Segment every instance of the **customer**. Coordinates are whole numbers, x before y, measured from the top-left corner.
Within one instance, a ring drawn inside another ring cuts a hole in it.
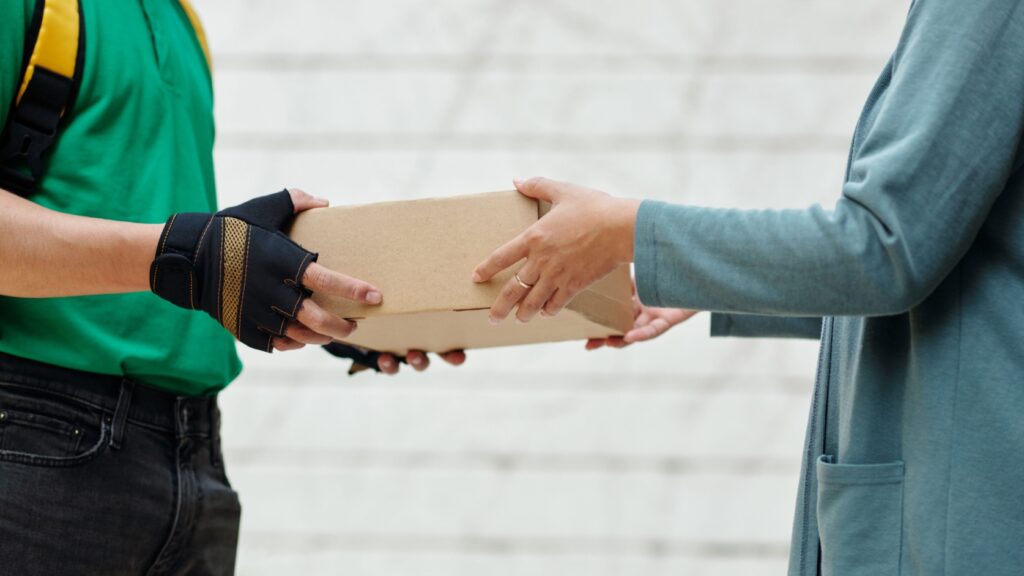
[[[712,333],[738,336],[822,334],[822,351],[811,411],[791,549],[790,574],[838,576],[955,575],[1016,576],[1024,573],[1024,262],[1024,154],[1020,149],[1024,114],[1024,4],[1015,0],[916,0],[896,50],[870,95],[854,135],[848,171],[841,195],[833,209],[765,211],[724,210],[624,200],[578,186],[541,179],[516,182],[523,194],[554,203],[551,212],[479,266],[474,279],[482,281],[526,258],[491,310],[497,322],[518,306],[517,318],[529,322],[537,313],[556,314],[577,293],[622,263],[635,262],[638,297],[644,304],[714,311]],[[627,335],[626,342],[648,338],[689,314],[640,308],[639,328]]]

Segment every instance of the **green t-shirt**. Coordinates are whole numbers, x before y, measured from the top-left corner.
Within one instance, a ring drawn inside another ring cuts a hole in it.
[[[66,213],[141,223],[162,223],[175,211],[215,211],[216,199],[212,153],[214,134],[212,85],[201,48],[187,17],[177,2],[167,0],[111,3],[100,0],[82,0],[85,28],[85,66],[81,89],[70,118],[50,158],[48,169],[33,202]],[[207,315],[178,308],[148,292],[119,295],[42,299],[0,298],[0,352],[57,365],[104,374],[123,375],[179,394],[196,395],[220,390],[242,370],[232,337]],[[20,76],[25,30],[30,20],[35,0],[13,0],[0,3],[0,122],[5,122]]]

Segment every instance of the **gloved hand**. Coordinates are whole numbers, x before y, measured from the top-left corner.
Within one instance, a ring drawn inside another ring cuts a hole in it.
[[[173,215],[165,225],[150,272],[151,289],[154,293],[183,308],[202,310],[214,318],[245,345],[265,351],[295,349],[307,343],[328,345],[333,339],[346,337],[355,329],[355,324],[329,314],[307,298],[315,289],[370,304],[380,304],[382,297],[377,289],[368,284],[329,270],[314,263],[318,255],[304,249],[282,233],[297,210],[328,205],[300,191],[285,190],[215,213],[181,213]],[[296,207],[296,197],[303,205]]]
[[[339,342],[335,342],[322,347],[329,353],[337,357],[352,360],[348,374],[353,375],[366,370],[393,375],[398,373],[400,364],[409,364],[417,371],[422,371],[428,368],[430,364],[430,360],[426,353],[416,350],[412,350],[404,357],[362,348]],[[458,350],[440,354],[439,355],[444,361],[454,366],[460,366],[465,362],[466,356],[464,351]]]
[[[323,349],[332,355],[339,358],[353,360],[348,372],[350,376],[366,370],[372,370],[376,372],[381,372],[380,359],[385,355],[379,352],[338,342],[334,342],[323,346]],[[399,357],[395,359],[395,363],[406,363],[405,357]]]

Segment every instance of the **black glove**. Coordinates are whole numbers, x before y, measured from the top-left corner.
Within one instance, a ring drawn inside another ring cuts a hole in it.
[[[304,299],[313,294],[301,284],[306,269],[318,256],[305,250],[281,232],[294,216],[294,205],[287,190],[255,199],[217,213],[179,213],[171,217],[164,227],[150,272],[151,288],[154,293],[180,307],[206,311],[246,346],[271,352],[274,337],[282,336],[288,323],[295,317]]]
[[[380,372],[379,360],[383,353],[335,342],[322,346],[324,350],[333,355],[340,358],[351,359],[353,362],[349,370],[349,375],[353,375],[368,369]],[[405,357],[395,357],[399,363],[406,363]]]

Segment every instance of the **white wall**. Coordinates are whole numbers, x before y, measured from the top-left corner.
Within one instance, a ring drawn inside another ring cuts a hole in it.
[[[861,103],[897,38],[907,0],[814,0],[387,0],[197,0],[216,57],[219,186],[223,205],[292,184],[343,204],[506,189],[512,176],[543,175],[585,183],[622,195],[725,206],[794,207],[833,202],[841,184],[847,144]],[[248,370],[223,396],[228,470],[245,503],[239,574],[452,575],[754,575],[783,573],[816,346],[813,342],[709,340],[707,318],[699,318],[652,344],[623,351],[584,352],[580,343],[475,352],[461,369],[437,366],[428,373],[348,378],[343,365],[317,350],[269,356],[245,353]]]

